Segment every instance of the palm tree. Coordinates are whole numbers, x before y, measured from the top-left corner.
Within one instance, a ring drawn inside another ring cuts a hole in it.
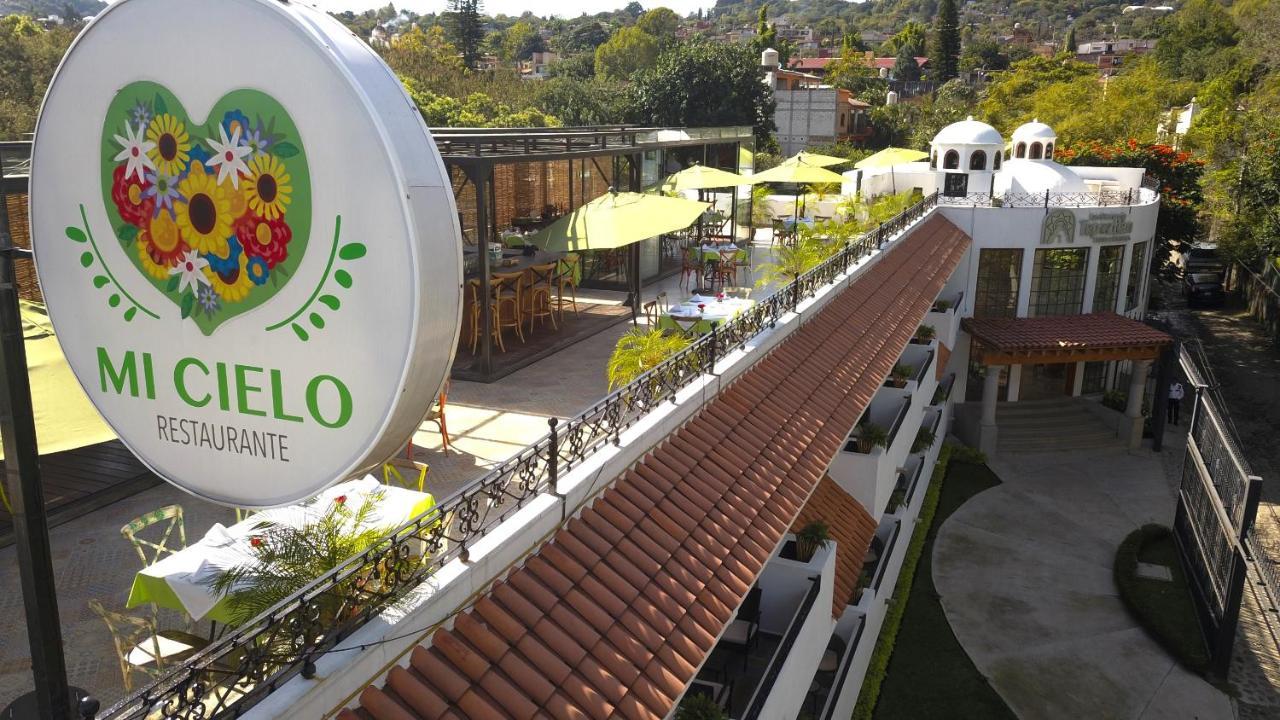
[[[756,283],[757,287],[772,285],[783,286],[793,281],[820,263],[828,254],[824,242],[813,233],[801,231],[791,244],[779,246],[774,252],[772,261],[763,263],[758,267],[759,275]]]
[[[692,340],[681,334],[666,334],[656,329],[635,328],[629,331],[620,338],[609,360],[607,367],[607,374],[610,390],[627,385],[689,345]]]

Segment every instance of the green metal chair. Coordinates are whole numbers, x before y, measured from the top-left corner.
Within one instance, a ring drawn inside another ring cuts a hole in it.
[[[178,505],[170,505],[145,514],[132,520],[121,528],[121,533],[134,547],[145,567],[149,567],[164,556],[185,548],[186,544],[185,527],[182,508]],[[138,535],[154,526],[159,526],[167,521],[157,543]],[[179,546],[171,549],[168,544],[175,528],[177,530]]]

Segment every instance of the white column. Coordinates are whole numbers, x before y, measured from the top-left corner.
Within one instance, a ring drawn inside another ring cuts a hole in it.
[[[1126,420],[1121,423],[1122,437],[1127,440],[1130,448],[1135,449],[1139,448],[1141,444],[1144,423],[1141,411],[1143,404],[1143,397],[1147,377],[1151,363],[1150,360],[1132,361],[1132,372],[1129,387],[1125,414]]]
[[[987,366],[982,398],[982,426],[996,426],[996,410],[998,397],[1000,366]]]

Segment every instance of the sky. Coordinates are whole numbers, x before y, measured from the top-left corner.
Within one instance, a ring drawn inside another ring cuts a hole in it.
[[[528,10],[539,16],[551,14],[567,17],[575,17],[585,12],[589,14],[617,9],[626,5],[630,0],[557,0],[551,3],[544,0],[482,0],[483,12],[490,15],[502,14],[517,16]],[[385,6],[388,0],[302,0],[325,11],[336,12],[346,10],[360,11]],[[700,8],[711,8],[715,0],[639,0],[646,9],[665,5],[683,16]],[[421,14],[443,11],[446,0],[390,0],[398,8],[408,9]]]

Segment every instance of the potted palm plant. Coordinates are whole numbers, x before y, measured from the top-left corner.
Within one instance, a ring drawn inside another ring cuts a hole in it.
[[[825,547],[830,540],[830,532],[828,524],[819,520],[815,520],[804,525],[795,535],[797,544],[796,557],[798,561],[808,563],[819,549]]]
[[[899,388],[905,387],[908,381],[915,371],[913,366],[901,363],[894,365],[890,373],[890,381],[893,386]]]
[[[666,334],[659,330],[636,328],[621,336],[609,360],[606,371],[610,390],[627,385],[631,382],[689,345],[691,340],[683,334]]]
[[[936,438],[935,433],[927,428],[920,428],[912,445],[911,452],[916,453],[920,452],[932,446]]]
[[[927,343],[933,339],[936,335],[936,329],[931,325],[926,324],[919,326],[915,334],[915,339],[923,343]]]
[[[859,425],[856,437],[857,451],[864,454],[870,454],[877,446],[886,447],[888,439],[888,433],[886,429],[872,422],[866,422]]]
[[[682,700],[675,716],[676,720],[727,720],[727,716],[711,697],[703,694],[691,694]]]
[[[952,305],[951,301],[939,299],[932,305],[932,311],[937,312],[945,312],[950,309]]]

